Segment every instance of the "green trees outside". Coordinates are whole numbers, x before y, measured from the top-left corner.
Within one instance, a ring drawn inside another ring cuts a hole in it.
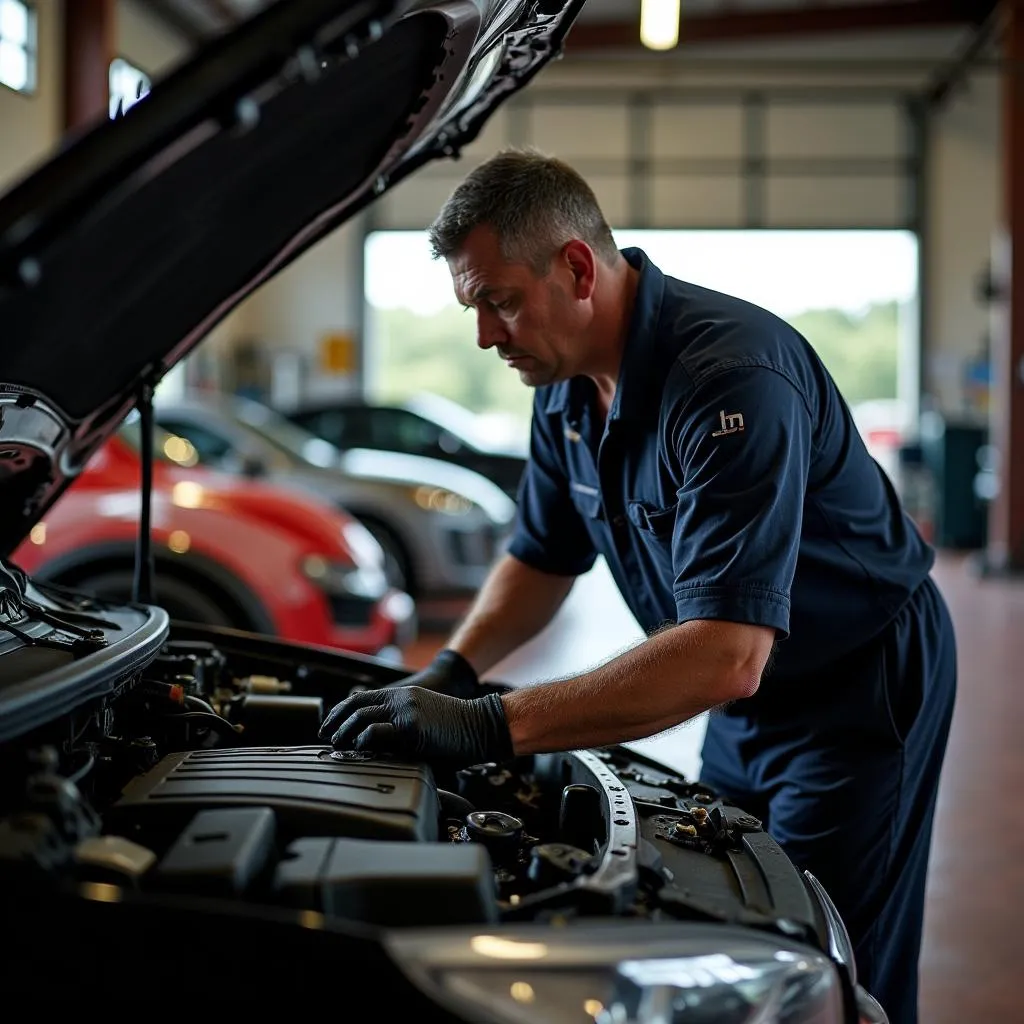
[[[433,315],[424,316],[405,308],[369,309],[374,333],[369,349],[373,354],[373,397],[385,401],[400,400],[418,392],[427,391],[442,395],[476,412],[506,412],[528,424],[533,393],[521,384],[517,373],[506,366],[494,350],[485,352],[476,347],[475,316],[452,303]]]
[[[521,384],[517,374],[506,366],[493,351],[483,352],[476,347],[474,316],[451,304],[432,316],[423,316],[405,308],[369,309],[372,318],[375,397],[384,400],[399,400],[421,391],[433,391],[477,412],[502,412],[529,422],[532,392]],[[813,344],[850,405],[866,399],[896,397],[899,340],[899,311],[895,302],[872,305],[858,315],[835,309],[809,310],[788,319]]]
[[[897,366],[900,342],[899,310],[896,302],[870,305],[862,314],[854,315],[835,309],[811,310],[789,318],[789,322],[810,342],[835,380],[850,405],[869,399],[897,397]]]

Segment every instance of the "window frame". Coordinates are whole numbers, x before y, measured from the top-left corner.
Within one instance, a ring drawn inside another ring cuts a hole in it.
[[[25,10],[26,16],[26,40],[24,44],[14,44],[24,51],[26,62],[26,81],[24,86],[19,88],[0,78],[0,86],[18,95],[27,96],[33,96],[37,93],[38,81],[39,41],[38,34],[38,14],[36,0],[12,0]],[[4,38],[0,30],[0,42]]]

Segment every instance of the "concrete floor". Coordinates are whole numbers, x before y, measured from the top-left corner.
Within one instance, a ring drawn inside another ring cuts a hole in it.
[[[958,636],[960,688],[940,794],[933,845],[921,971],[921,1024],[1013,1024],[1024,1019],[1024,983],[1016,974],[1024,960],[1024,696],[1024,582],[979,581],[965,556],[942,553],[934,574],[950,605]],[[564,676],[591,666],[641,639],[642,634],[623,603],[602,562],[577,584],[559,615],[540,636],[492,672],[491,677],[517,685]],[[698,774],[704,723],[699,719],[680,728],[633,745],[692,777]],[[406,653],[406,662],[414,668],[426,663],[446,638],[442,631],[426,633]]]

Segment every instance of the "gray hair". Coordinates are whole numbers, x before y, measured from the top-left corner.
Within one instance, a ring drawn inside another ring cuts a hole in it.
[[[580,174],[564,162],[531,149],[505,149],[473,170],[456,188],[442,208],[428,232],[434,258],[446,258],[457,252],[474,229],[485,224],[494,229],[504,259],[528,265],[538,273],[546,272],[555,253],[567,242],[576,238],[587,243],[601,260],[611,266],[619,257],[618,249],[593,191]]]

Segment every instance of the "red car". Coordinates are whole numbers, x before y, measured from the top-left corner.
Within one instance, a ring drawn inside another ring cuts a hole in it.
[[[313,498],[195,466],[196,453],[186,439],[158,432],[153,470],[152,541],[156,571],[154,603],[162,605],[173,618],[276,635],[285,639],[339,648],[384,658],[400,658],[400,647],[415,638],[413,599],[386,585],[381,547],[361,524],[336,509]],[[137,428],[128,424],[99,450],[74,484],[17,549],[12,560],[32,575],[101,597],[130,599],[140,504],[140,463]]]

